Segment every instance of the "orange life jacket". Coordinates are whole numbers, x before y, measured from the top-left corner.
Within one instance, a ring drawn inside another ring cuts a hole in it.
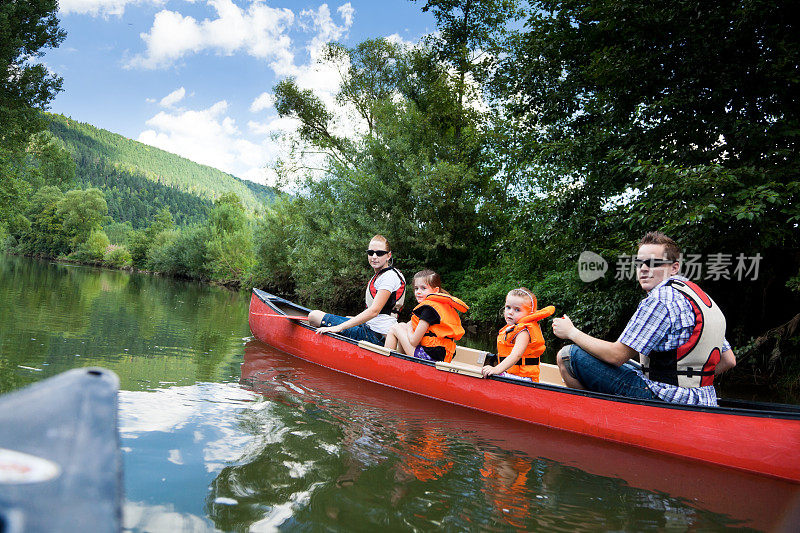
[[[461,339],[465,332],[458,313],[467,311],[469,307],[462,301],[456,297],[440,293],[431,293],[420,304],[415,307],[415,311],[424,306],[430,306],[436,311],[440,318],[440,323],[431,325],[419,343],[424,347],[444,347],[446,352],[444,362],[450,362],[455,352],[455,341]],[[412,329],[415,330],[419,322],[419,317],[412,313],[411,320]]]
[[[524,527],[526,518],[530,517],[530,500],[531,494],[527,486],[528,475],[532,467],[531,461],[511,456],[503,457],[493,453],[484,452],[484,466],[479,470],[485,481],[482,490],[492,502],[496,510],[510,525],[520,529]]]
[[[537,383],[539,379],[539,358],[545,350],[545,342],[538,322],[543,319],[552,315],[555,311],[554,306],[548,306],[540,310],[533,309],[531,313],[523,317],[515,324],[501,328],[497,338],[497,350],[498,362],[509,356],[514,347],[515,340],[518,334],[525,330],[529,332],[530,340],[519,361],[506,371],[519,376],[529,377]]]
[[[415,437],[402,431],[398,433],[398,439],[403,445],[401,449],[401,456],[403,460],[399,465],[402,470],[422,481],[432,481],[440,478],[452,470],[454,463],[451,459],[445,435],[434,430],[423,430],[422,435]]]

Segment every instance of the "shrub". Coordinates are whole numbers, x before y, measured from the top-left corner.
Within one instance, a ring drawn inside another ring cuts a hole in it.
[[[86,241],[78,245],[75,251],[68,256],[70,259],[82,262],[99,262],[103,261],[105,255],[106,249],[110,246],[110,242],[106,234],[101,230],[94,230],[89,235]]]
[[[117,268],[121,268],[130,267],[132,264],[132,258],[128,249],[123,246],[114,245],[112,244],[107,247],[104,255],[103,262],[109,266]]]

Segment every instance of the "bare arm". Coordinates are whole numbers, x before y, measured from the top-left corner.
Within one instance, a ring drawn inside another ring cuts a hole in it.
[[[638,353],[633,349],[618,341],[614,342],[607,341],[593,337],[581,331],[575,327],[570,319],[566,315],[561,318],[555,318],[553,321],[553,332],[558,338],[569,340],[598,359],[615,366],[621,366],[629,360],[633,358],[638,359]]]
[[[333,333],[339,333],[346,329],[363,324],[378,315],[383,307],[389,299],[391,292],[384,289],[379,289],[370,307],[366,309],[357,315],[338,325],[327,327],[321,327],[316,330],[317,335],[328,332]]]
[[[530,335],[527,330],[523,330],[514,338],[514,346],[510,354],[501,361],[498,365],[494,366],[487,365],[483,367],[481,371],[484,377],[492,375],[500,374],[506,371],[518,362],[530,342]]]
[[[733,351],[730,349],[721,354],[721,358],[719,362],[715,368],[715,375],[718,375],[736,366],[736,360]]]
[[[429,323],[423,320],[419,320],[416,328],[413,332],[409,337],[409,342],[416,347],[419,345],[423,337],[430,327]]]

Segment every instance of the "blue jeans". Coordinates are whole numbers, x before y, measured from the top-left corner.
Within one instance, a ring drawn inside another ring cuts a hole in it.
[[[571,374],[588,390],[632,398],[641,399],[659,399],[636,372],[633,366],[627,363],[619,367],[609,364],[598,359],[576,345],[572,345],[569,349],[569,361],[565,361],[567,367]]]
[[[363,324],[342,330],[339,334],[359,341],[364,340],[374,344],[383,345],[385,341],[385,336],[374,331],[367,326]],[[350,318],[332,314],[325,314],[322,319],[321,326],[328,327],[341,324]]]

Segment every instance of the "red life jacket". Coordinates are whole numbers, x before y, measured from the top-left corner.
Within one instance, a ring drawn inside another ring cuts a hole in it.
[[[436,311],[440,318],[440,322],[430,326],[420,342],[423,347],[435,347],[440,346],[445,348],[446,354],[444,361],[450,363],[455,352],[455,341],[463,337],[465,331],[461,324],[458,312],[466,312],[469,308],[465,303],[456,297],[441,293],[430,293],[420,304],[415,307],[415,311],[424,306],[430,306]],[[412,329],[416,330],[420,318],[412,313],[411,320]]]
[[[554,306],[548,306],[540,310],[534,310],[529,314],[521,318],[516,324],[505,326],[499,330],[497,341],[497,350],[498,362],[500,362],[512,352],[517,335],[524,330],[528,331],[530,340],[519,361],[506,371],[519,376],[529,377],[534,381],[539,381],[539,358],[545,350],[545,342],[538,322],[543,319],[552,315],[555,311]]]
[[[386,303],[378,314],[397,315],[402,310],[404,302],[406,284],[405,279],[400,271],[393,267],[387,267],[374,274],[370,280],[365,294],[366,308],[370,307],[378,291],[374,284],[380,275],[390,271],[396,274],[400,281],[400,287],[395,291],[391,293]]]
[[[651,380],[683,387],[697,387],[713,385],[716,365],[720,362],[726,326],[725,317],[715,302],[693,282],[674,279],[670,279],[665,283],[687,298],[695,314],[695,326],[689,339],[683,344],[674,349],[661,352],[652,351],[646,356],[641,354],[642,372]]]

